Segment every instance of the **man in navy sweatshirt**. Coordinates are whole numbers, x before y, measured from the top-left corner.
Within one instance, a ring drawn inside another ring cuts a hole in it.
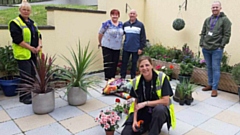
[[[139,55],[141,55],[146,42],[146,38],[145,29],[143,23],[137,20],[137,15],[136,10],[132,9],[129,14],[130,20],[124,23],[123,28],[125,34],[125,38],[123,47],[122,58],[121,74],[121,78],[125,79],[126,75],[126,72],[130,55],[131,55],[132,59],[131,76],[131,78],[135,78],[136,74],[137,62]]]

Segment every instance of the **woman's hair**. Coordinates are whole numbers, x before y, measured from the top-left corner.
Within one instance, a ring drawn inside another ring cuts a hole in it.
[[[31,8],[31,5],[26,1],[28,0],[22,0],[22,2],[19,7],[19,9],[22,7],[27,7]]]
[[[151,65],[153,65],[151,58],[152,57],[146,56],[142,55],[144,56],[140,56],[138,60],[137,64],[138,68],[140,64],[143,60],[148,60]]]
[[[120,17],[120,13],[119,10],[115,9],[113,9],[110,11],[110,15],[114,15],[115,14],[119,16],[117,17]]]

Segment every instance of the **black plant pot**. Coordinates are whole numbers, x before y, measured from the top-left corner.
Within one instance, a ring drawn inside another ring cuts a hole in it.
[[[185,99],[180,99],[179,101],[179,105],[182,105],[180,106],[184,105],[185,101]]]
[[[183,84],[184,79],[186,81],[184,82],[189,82],[191,77],[190,75],[188,76],[183,75],[179,75],[178,78],[181,84],[182,82]]]
[[[192,101],[193,103],[193,98],[186,98],[185,101],[186,106],[187,105],[191,105]]]

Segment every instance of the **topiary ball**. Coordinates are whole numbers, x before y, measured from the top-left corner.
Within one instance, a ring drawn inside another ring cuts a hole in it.
[[[174,29],[178,31],[183,29],[185,27],[185,23],[183,19],[178,18],[173,21],[173,25],[172,25]]]

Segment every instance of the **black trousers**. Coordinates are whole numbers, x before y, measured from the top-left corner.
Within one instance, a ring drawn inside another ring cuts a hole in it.
[[[17,60],[18,66],[18,67],[20,70],[20,77],[24,79],[26,79],[23,75],[23,74],[25,75],[29,75],[30,77],[34,77],[35,75],[35,71],[33,66],[33,62],[36,66],[36,57],[32,55],[32,57],[28,60]],[[32,93],[26,94],[26,92],[19,92],[19,100],[30,99],[31,99],[31,94]],[[27,83],[23,81],[22,81],[19,83]]]
[[[102,47],[103,60],[104,64],[104,70],[105,80],[112,79],[110,78],[115,78],[116,70],[117,70],[117,66],[119,59],[120,50],[114,50],[106,47]]]
[[[121,78],[125,78],[126,76],[127,67],[129,66],[128,63],[130,56],[131,56],[132,61],[131,65],[132,63],[131,68],[131,79],[135,78],[136,74],[137,66],[137,62],[139,57],[138,52],[132,52],[124,51],[123,49],[122,56],[122,62],[121,71],[120,75],[121,73]]]
[[[134,132],[132,128],[133,118],[133,113],[131,114],[130,115],[128,119],[126,120],[124,129],[122,130],[121,135],[141,135],[147,131],[148,129],[149,133],[148,135],[159,135],[161,131],[163,124],[168,121],[170,117],[168,108],[165,106],[161,105],[157,105],[157,106],[153,108],[151,116],[151,120],[146,119],[146,114],[145,116],[138,113],[138,120],[144,120],[143,128],[144,126],[143,132]]]

